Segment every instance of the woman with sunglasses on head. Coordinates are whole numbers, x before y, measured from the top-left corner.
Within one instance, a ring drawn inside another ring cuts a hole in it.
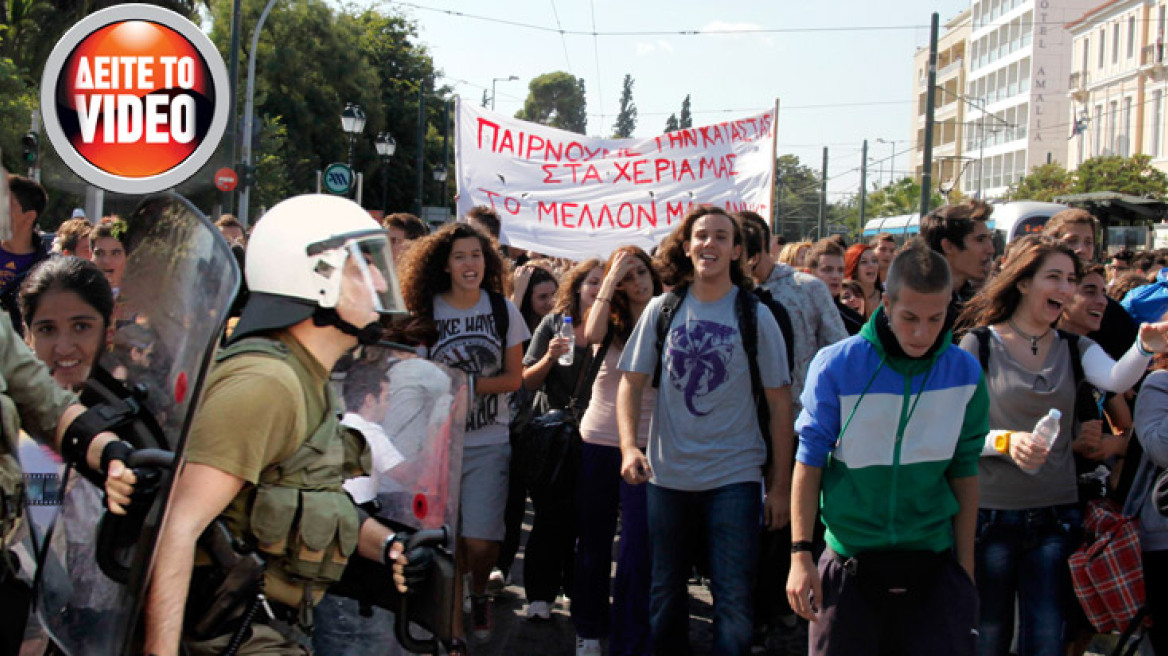
[[[1072,445],[1075,429],[1076,361],[1081,362],[1084,379],[1102,390],[1121,391],[1133,385],[1144,372],[1153,353],[1168,350],[1168,323],[1143,324],[1138,341],[1117,364],[1091,339],[1069,335],[1053,328],[1074,296],[1082,265],[1072,251],[1051,239],[1027,236],[1011,245],[1001,270],[964,308],[959,324],[972,330],[961,340],[961,347],[981,360],[990,397],[990,430],[979,465],[980,502],[976,534],[975,566],[980,602],[980,653],[984,656],[1006,656],[1013,638],[1015,598],[1019,601],[1018,656],[1062,656],[1065,647],[1066,605],[1072,600],[1067,559],[1074,548],[1081,522]],[[1050,409],[1060,411],[1059,434],[1052,446],[1031,432]]]
[[[662,292],[662,283],[647,253],[633,245],[617,249],[608,262],[593,311],[587,316],[586,333],[588,343],[603,360],[591,391],[592,399],[580,425],[584,451],[576,490],[578,535],[572,613],[577,635],[577,656],[599,656],[601,640],[607,638],[610,656],[646,656],[651,653],[649,625],[650,559],[645,485],[631,485],[622,479],[616,404],[621,373],[618,364],[628,338],[649,301]],[[649,424],[655,405],[655,390],[647,386],[642,395],[637,442],[642,449],[647,445]],[[620,514],[621,539],[610,607],[609,597],[613,539]]]

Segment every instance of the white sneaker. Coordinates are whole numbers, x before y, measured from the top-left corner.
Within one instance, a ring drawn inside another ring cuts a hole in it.
[[[600,640],[594,639],[587,639],[577,636],[576,643],[576,656],[602,656],[602,650]]]
[[[529,605],[526,611],[526,617],[530,619],[550,620],[551,616],[551,605],[545,601],[532,601]]]
[[[505,587],[511,583],[511,579],[509,571],[506,575],[498,568],[492,568],[488,579],[487,588],[489,592],[496,593],[501,592]]]

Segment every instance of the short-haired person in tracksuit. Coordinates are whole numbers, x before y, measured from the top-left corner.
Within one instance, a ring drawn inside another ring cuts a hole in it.
[[[951,298],[951,280],[946,259],[919,242],[902,251],[891,264],[884,303],[857,335],[822,350],[811,363],[802,398],[804,408],[795,426],[799,437],[792,491],[792,565],[786,590],[794,611],[811,621],[810,654],[831,656],[894,653],[908,656],[944,654],[973,656],[977,650],[977,594],[974,583],[974,539],[978,502],[978,460],[988,428],[988,395],[977,359],[952,344],[948,308]],[[815,568],[810,547],[817,507],[826,527],[827,548]]]

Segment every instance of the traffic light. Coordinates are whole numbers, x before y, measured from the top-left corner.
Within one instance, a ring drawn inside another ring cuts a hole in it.
[[[256,176],[256,167],[242,162],[239,166],[240,179],[243,186],[248,187],[252,187],[256,186],[257,179]]]
[[[38,135],[34,132],[28,132],[21,139],[23,159],[30,167],[36,168],[39,158],[39,140]]]

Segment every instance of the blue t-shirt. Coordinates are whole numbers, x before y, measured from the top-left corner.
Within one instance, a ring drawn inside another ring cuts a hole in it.
[[[675,314],[664,343],[661,379],[649,437],[648,458],[653,474],[651,482],[666,488],[689,491],[709,490],[736,483],[760,481],[766,450],[753,401],[748,363],[737,324],[735,303],[738,291],[736,287],[717,301],[704,303],[687,294]],[[785,343],[774,316],[760,305],[757,313],[759,370],[764,388],[779,388],[790,384]],[[653,375],[658,358],[656,343],[658,318],[663,298],[658,296],[644,309],[619,362],[619,370]]]
[[[0,296],[7,294],[11,286],[21,280],[23,275],[37,260],[40,254],[37,250],[24,254],[13,254],[0,247]]]

